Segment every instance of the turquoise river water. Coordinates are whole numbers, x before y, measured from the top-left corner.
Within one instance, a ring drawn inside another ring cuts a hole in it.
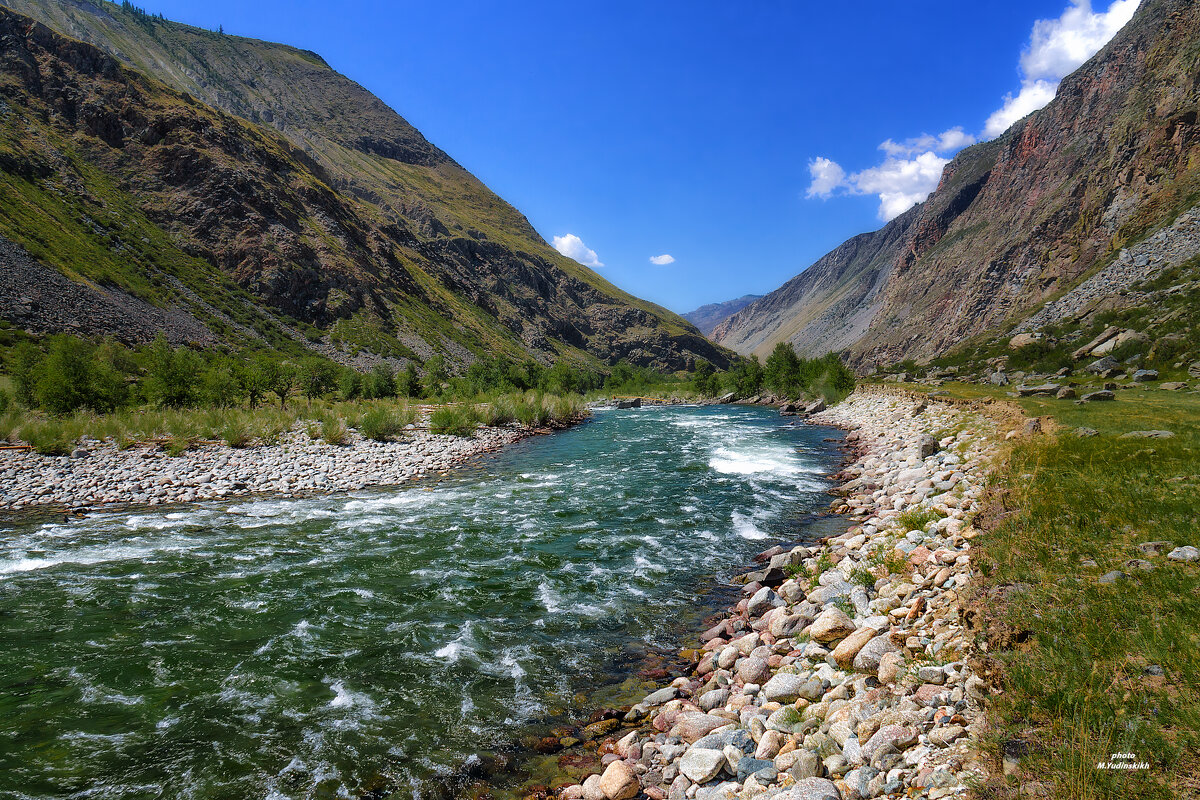
[[[10,526],[0,532],[0,798],[185,798],[424,797],[532,731],[591,711],[578,694],[613,685],[649,650],[679,648],[711,606],[712,577],[727,577],[772,543],[800,539],[807,520],[826,504],[824,474],[837,466],[830,429],[793,425],[769,410],[725,406],[605,411],[566,433],[530,439],[439,482],[303,499],[260,499],[146,511],[102,513],[76,521]]]

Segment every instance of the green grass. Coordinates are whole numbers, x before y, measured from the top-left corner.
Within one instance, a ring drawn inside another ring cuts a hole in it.
[[[404,431],[406,426],[413,423],[415,419],[415,413],[405,404],[396,404],[387,403],[377,405],[366,412],[359,418],[357,426],[359,433],[366,438],[378,441],[388,441],[401,435]]]
[[[1003,692],[989,701],[990,730],[982,746],[998,760],[1003,743],[1016,738],[1029,743],[1030,753],[1021,759],[1020,776],[1005,778],[997,769],[982,792],[983,797],[1009,797],[1022,780],[1049,782],[1052,796],[1086,800],[1105,798],[1172,798],[1197,795],[1200,788],[1200,567],[1140,552],[1138,543],[1167,540],[1178,546],[1200,543],[1200,399],[1195,394],[1141,389],[1118,393],[1119,401],[1078,406],[1068,401],[1029,398],[1019,402],[1027,415],[1052,415],[1060,425],[1057,434],[1020,440],[1007,452],[995,473],[992,500],[978,523],[986,533],[974,540],[973,560],[983,575],[975,590],[987,640],[987,671],[1000,674]],[[1151,766],[1145,771],[1095,769],[1117,752],[1133,753]],[[1171,429],[1177,436],[1166,440],[1120,440],[1119,434],[1138,429]],[[1112,585],[1100,585],[1096,578],[1115,569],[1129,575]],[[1101,435],[1083,439],[1070,432],[1076,426],[1094,427]],[[1148,559],[1156,568],[1148,573],[1126,565],[1132,559]],[[981,396],[991,390],[956,388],[953,394]],[[999,596],[996,590],[1018,584],[1024,589]],[[1162,667],[1162,678],[1145,673],[1151,665]]]
[[[433,411],[430,417],[430,429],[432,433],[458,436],[471,436],[480,421],[475,408],[471,406],[443,406]]]
[[[941,515],[932,509],[922,508],[916,508],[904,512],[898,516],[897,520],[906,532],[915,530],[923,531],[928,524],[941,518]]]

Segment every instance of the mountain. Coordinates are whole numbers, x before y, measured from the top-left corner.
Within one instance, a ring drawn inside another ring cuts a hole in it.
[[[193,28],[100,0],[0,0],[0,112],[0,259],[19,267],[0,272],[0,310],[11,322],[31,330],[67,329],[139,341],[145,330],[162,327],[177,341],[305,347],[347,362],[425,360],[437,353],[459,367],[485,353],[602,365],[623,359],[662,370],[684,369],[698,357],[725,366],[731,357],[676,314],[631,296],[547,245],[525,218],[375,97],[306,50]],[[103,313],[81,316],[74,311],[92,304]]]
[[[693,311],[680,315],[685,319],[692,323],[703,333],[707,336],[722,321],[761,297],[761,295],[745,295],[736,299],[722,302],[703,305]]]
[[[1188,213],[1200,200],[1200,6],[1189,0],[1144,0],[1133,19],[1098,54],[1064,80],[1051,104],[1016,123],[999,138],[964,149],[945,169],[939,186],[927,200],[876,231],[848,240],[788,283],[734,315],[715,330],[714,339],[740,352],[765,354],[779,341],[792,341],[806,354],[841,349],[854,364],[891,363],[908,358],[925,362],[972,338],[1004,335],[1040,311],[1036,326],[1081,325],[1148,274],[1144,267],[1164,269],[1200,251]],[[1147,249],[1160,253],[1156,261],[1137,253]]]

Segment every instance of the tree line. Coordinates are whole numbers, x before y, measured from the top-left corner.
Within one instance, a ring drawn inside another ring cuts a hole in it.
[[[719,372],[707,361],[698,362],[692,374],[692,384],[698,393],[708,396],[718,396],[730,392],[743,399],[761,395],[765,391],[792,400],[821,396],[830,401],[836,401],[848,395],[855,387],[855,374],[844,364],[836,353],[829,353],[819,358],[809,359],[799,357],[791,343],[781,341],[762,365],[755,354],[741,360],[728,371]]]
[[[256,406],[273,401],[283,406],[292,395],[343,400],[395,398],[465,399],[493,393],[535,390],[557,395],[582,394],[596,390],[635,391],[665,382],[656,372],[620,361],[606,374],[559,361],[548,367],[534,360],[515,361],[486,355],[475,360],[460,377],[451,374],[443,357],[437,354],[423,362],[421,370],[411,361],[398,371],[382,362],[364,373],[317,355],[291,358],[268,352],[232,352],[172,346],[162,334],[146,346],[129,348],[111,339],[95,341],[59,333],[39,342],[25,339],[8,350],[4,365],[13,385],[13,399],[25,407],[62,415],[85,409],[100,413],[145,405],[170,408]],[[0,406],[7,406],[11,398],[0,391]]]

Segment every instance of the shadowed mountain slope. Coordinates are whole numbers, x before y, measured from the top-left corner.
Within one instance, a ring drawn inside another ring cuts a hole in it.
[[[181,308],[200,319],[218,340],[301,344],[345,361],[425,359],[437,353],[460,365],[483,353],[607,364],[623,359],[664,370],[684,369],[698,356],[724,366],[730,357],[679,316],[628,294],[548,246],[519,213],[362,87],[335,72],[317,55],[296,48],[204,31],[102,1],[3,0],[0,27],[5,112],[0,140],[0,232],[39,263],[70,278],[166,308]],[[135,327],[110,333],[136,340]]]

